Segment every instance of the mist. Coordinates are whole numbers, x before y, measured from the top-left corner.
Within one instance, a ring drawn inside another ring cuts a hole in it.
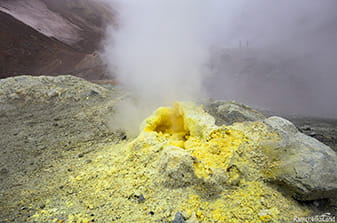
[[[306,115],[326,117],[337,117],[336,85],[337,81],[337,29],[335,25],[337,21],[337,2],[333,0],[317,1],[311,0],[281,1],[255,0],[230,0],[226,1],[214,0],[207,1],[195,0],[145,0],[141,1],[131,0],[106,0],[118,13],[118,29],[112,26],[107,30],[103,55],[109,67],[116,75],[117,81],[133,94],[133,103],[127,103],[120,112],[127,116],[133,116],[125,111],[135,111],[140,120],[157,106],[166,105],[178,100],[197,100],[208,97],[225,100],[236,100],[260,108],[282,113],[296,113]]]
[[[118,10],[118,30],[112,27],[108,30],[104,54],[109,66],[117,75],[117,81],[132,94],[130,101],[126,101],[120,108],[122,117],[116,121],[127,121],[123,128],[133,123],[137,124],[159,106],[170,105],[175,101],[186,100],[195,100],[206,96],[203,81],[207,76],[207,64],[209,60],[209,53],[210,43],[207,30],[210,26],[205,18],[211,10],[205,10],[208,6],[207,2],[199,0],[170,1],[156,0],[138,1],[134,0],[124,1],[110,1]],[[133,117],[132,122],[129,117]]]
[[[213,78],[208,80],[210,96],[219,99],[234,99],[261,108],[285,114],[294,113],[302,115],[337,118],[336,86],[337,80],[337,40],[337,2],[332,0],[318,1],[311,0],[281,1],[269,1],[265,0],[247,1],[236,1],[236,6],[225,17],[220,16],[217,24],[219,32],[215,35],[214,41],[217,45],[213,58]]]
[[[188,0],[180,1],[158,1],[154,0],[140,1],[131,0],[129,1],[114,1],[119,9],[119,30],[111,29],[108,33],[107,44],[105,48],[109,64],[111,68],[116,70],[118,81],[127,88],[136,94],[142,100],[156,104],[165,104],[170,103],[175,100],[192,99],[202,95],[203,89],[202,84],[202,80],[205,74],[204,68],[209,59],[209,43],[206,39],[205,30],[208,27],[204,18],[207,14],[204,10],[208,3],[201,1]]]

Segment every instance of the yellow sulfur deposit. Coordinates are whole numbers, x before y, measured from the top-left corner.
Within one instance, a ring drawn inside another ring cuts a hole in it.
[[[55,193],[43,211],[39,211],[31,217],[32,221],[42,222],[50,219],[65,220],[65,222],[89,222],[93,219],[97,222],[172,222],[177,212],[182,213],[187,222],[291,222],[294,217],[305,216],[309,214],[308,210],[291,198],[284,195],[274,186],[266,183],[266,179],[271,177],[269,169],[278,164],[271,162],[259,147],[261,139],[278,140],[277,135],[254,131],[258,123],[248,123],[243,126],[238,125],[228,126],[216,126],[214,118],[192,103],[188,102],[180,102],[171,107],[163,107],[158,109],[148,118],[143,122],[139,136],[128,143],[116,145],[104,144],[100,146],[92,156],[92,161],[67,180],[62,193]]]

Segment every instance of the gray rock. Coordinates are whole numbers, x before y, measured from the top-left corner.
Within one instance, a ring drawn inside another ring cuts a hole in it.
[[[145,200],[145,198],[143,194],[140,194],[138,197],[138,201],[139,203],[143,203]]]
[[[216,119],[216,124],[219,125],[230,125],[236,122],[255,121],[261,120],[265,119],[265,116],[261,113],[260,113],[245,105],[234,101],[215,101],[207,104],[205,104],[205,110],[210,114]]]
[[[173,146],[169,146],[163,150],[161,157],[159,161],[159,173],[162,178],[162,181],[165,186],[175,188],[188,186],[197,180],[197,178],[194,173],[194,166],[193,168],[194,161],[191,155],[185,150],[181,148]]]
[[[173,221],[171,222],[174,223],[185,223],[186,222],[184,216],[179,212],[178,211],[175,215],[175,217]]]
[[[337,153],[327,146],[315,139],[299,132],[293,124],[287,120],[276,116],[268,118],[263,122],[270,127],[271,132],[277,132],[281,139],[276,143],[272,145],[270,143],[265,148],[267,154],[269,154],[272,159],[278,161],[278,166],[273,169],[274,178],[273,181],[283,187],[294,197],[299,200],[310,200],[337,197]]]

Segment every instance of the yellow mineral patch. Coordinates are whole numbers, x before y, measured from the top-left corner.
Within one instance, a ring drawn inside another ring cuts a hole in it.
[[[219,198],[209,201],[201,198],[197,195],[191,195],[188,201],[184,204],[184,208],[192,211],[188,211],[188,213],[198,213],[198,211],[202,213],[199,218],[202,222],[206,222],[210,220],[213,222],[227,222],[231,223],[244,222],[254,223],[263,222],[289,222],[290,218],[289,214],[297,216],[303,215],[309,213],[304,209],[300,208],[296,202],[285,197],[279,192],[267,186],[260,182],[249,182],[237,188],[225,191],[219,195]],[[285,204],[287,208],[284,207]]]
[[[50,222],[54,219],[74,222],[171,222],[177,212],[181,212],[188,222],[239,222],[291,222],[294,217],[305,216],[309,214],[308,210],[289,197],[285,196],[274,187],[265,182],[270,169],[278,163],[270,161],[261,148],[263,140],[278,140],[278,137],[261,130],[264,127],[257,123],[229,126],[216,126],[213,118],[199,107],[189,102],[176,102],[173,107],[161,107],[143,122],[140,134],[136,139],[119,145],[109,144],[91,145],[87,148],[96,146],[95,151],[90,157],[91,162],[84,163],[70,162],[67,167],[74,170],[68,175],[62,175],[62,164],[58,164],[60,169],[60,173],[55,174],[50,182],[43,193],[51,200],[42,210],[37,210],[30,221],[43,222]],[[54,182],[63,182],[61,191],[59,183]]]
[[[171,136],[184,135],[188,132],[186,130],[184,127],[184,121],[182,116],[179,112],[176,107],[172,108],[166,107],[162,107],[158,109],[157,109],[154,115],[147,119],[146,121],[146,125],[144,129],[144,131],[153,131]]]

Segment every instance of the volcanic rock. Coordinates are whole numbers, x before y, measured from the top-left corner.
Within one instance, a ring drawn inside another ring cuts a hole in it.
[[[296,198],[302,200],[311,200],[335,197],[337,196],[337,171],[336,167],[337,161],[337,154],[330,148],[317,140],[298,131],[292,123],[280,117],[270,117],[263,122],[271,127],[271,131],[275,131],[280,136],[280,140],[275,144],[265,148],[267,153],[270,154],[273,159],[277,159],[279,163],[278,167],[273,170],[275,177],[275,182],[284,186],[288,189],[288,193],[290,193]]]
[[[185,223],[186,222],[184,216],[179,212],[177,212],[173,221],[171,222],[174,223]]]
[[[271,160],[277,160],[277,167],[273,168],[272,173],[274,182],[285,188],[289,194],[300,200],[312,200],[333,197],[337,196],[337,171],[336,167],[337,161],[337,157],[336,152],[329,147],[315,139],[302,133],[289,121],[280,117],[271,117],[267,119],[260,113],[245,105],[234,102],[215,101],[206,105],[208,112],[214,116],[217,124],[225,124],[225,125],[242,122],[252,121],[256,121],[255,124],[238,124],[250,126],[244,129],[245,134],[250,135],[255,139],[260,138],[261,146],[269,156]],[[261,125],[268,125],[265,127],[261,128]],[[248,133],[253,130],[254,134]],[[272,135],[274,132],[278,136]]]
[[[253,121],[261,120],[265,119],[265,116],[261,113],[260,113],[245,105],[234,101],[215,101],[213,102],[207,103],[205,106],[206,111],[210,114],[215,117],[217,126],[218,125],[230,125],[236,122]]]
[[[160,161],[159,169],[165,180],[164,184],[170,187],[179,187],[188,186],[192,184],[197,178],[194,173],[193,163],[194,164],[193,158],[188,152],[181,148],[172,146],[164,149]]]

